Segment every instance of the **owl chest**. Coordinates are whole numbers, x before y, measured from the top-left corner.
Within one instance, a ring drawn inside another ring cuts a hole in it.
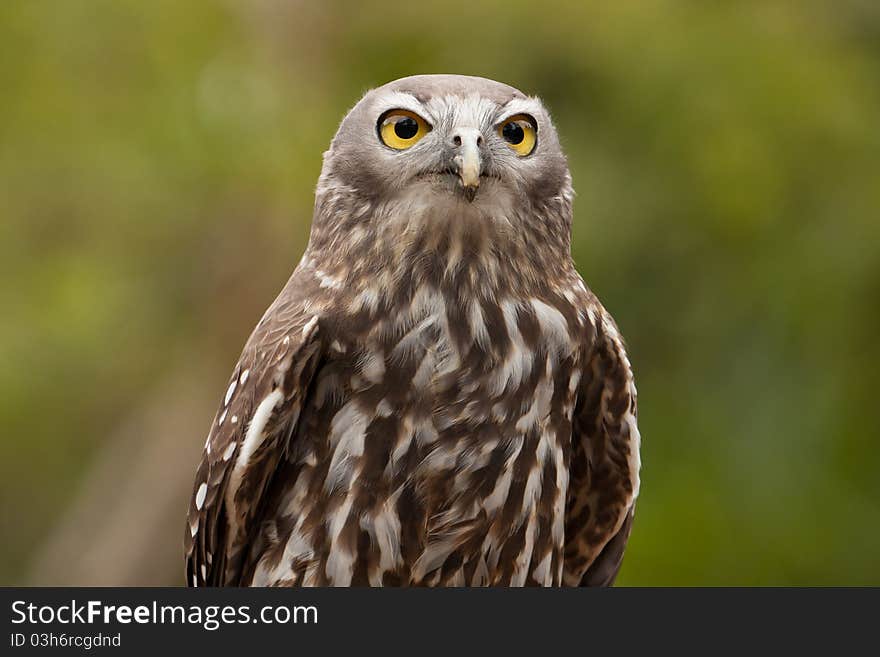
[[[290,552],[293,561],[280,563],[308,564],[301,576],[305,582],[345,583],[352,582],[446,584],[557,584],[561,573],[573,382],[577,377],[571,357],[558,349],[508,341],[506,350],[493,350],[490,344],[464,341],[443,317],[427,315],[403,328],[383,330],[349,341],[335,340],[325,364],[319,369],[290,454],[290,469],[277,481],[284,482],[277,511],[294,530],[276,547]]]
[[[459,514],[475,512],[491,517],[510,503],[523,513],[523,508],[554,504],[553,495],[538,496],[537,488],[566,486],[561,473],[569,440],[574,386],[579,376],[570,352],[549,338],[527,342],[508,329],[501,345],[492,344],[491,336],[472,335],[451,324],[446,313],[428,313],[399,326],[381,326],[359,339],[334,344],[335,357],[318,373],[311,435],[319,459],[330,463],[324,490],[333,490],[359,483],[373,489],[396,490],[408,483],[416,485],[433,514],[453,500]],[[530,481],[531,487],[510,484]]]
[[[401,321],[379,324],[370,331],[347,341],[335,340],[331,346],[330,364],[319,377],[321,386],[331,391],[336,399],[359,400],[363,411],[374,410],[376,416],[396,416],[416,423],[429,421],[439,433],[452,426],[465,424],[474,427],[487,424],[521,433],[550,413],[552,402],[563,406],[569,399],[569,393],[552,395],[558,385],[567,387],[574,372],[571,357],[573,347],[566,337],[539,335],[527,344],[515,328],[505,327],[500,338],[481,326],[474,330],[473,321],[456,324],[441,306],[440,311]]]
[[[576,351],[578,342],[577,313],[570,302],[555,296],[553,303],[524,295],[513,297],[498,293],[496,298],[488,299],[477,296],[469,286],[461,288],[424,283],[409,294],[381,292],[376,288],[368,288],[347,298],[333,322],[339,329],[330,342],[329,356],[349,374],[337,383],[355,393],[371,387],[382,388],[390,399],[417,401],[432,400],[439,406],[470,396],[476,399],[496,398],[527,390],[543,377],[555,378],[560,367]],[[391,306],[378,312],[378,299],[399,296]]]

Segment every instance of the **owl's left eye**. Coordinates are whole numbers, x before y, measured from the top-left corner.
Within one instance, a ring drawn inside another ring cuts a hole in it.
[[[537,131],[535,119],[525,114],[519,114],[508,119],[498,127],[499,134],[509,147],[513,150],[521,157],[527,156],[534,150],[537,139]]]
[[[378,125],[379,136],[384,144],[396,150],[404,150],[411,147],[426,135],[432,128],[426,121],[413,112],[396,108],[385,113],[380,117]]]

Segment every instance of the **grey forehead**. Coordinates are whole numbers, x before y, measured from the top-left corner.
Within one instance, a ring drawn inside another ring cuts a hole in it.
[[[420,102],[424,103],[434,97],[451,95],[458,96],[469,96],[475,94],[488,99],[499,105],[503,105],[514,99],[523,99],[527,96],[514,87],[490,79],[472,76],[441,74],[434,75],[419,75],[402,78],[391,82],[374,90],[374,94],[384,91],[395,91],[409,94],[417,98]]]

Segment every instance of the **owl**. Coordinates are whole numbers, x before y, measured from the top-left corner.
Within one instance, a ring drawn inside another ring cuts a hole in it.
[[[570,254],[573,191],[565,156],[543,103],[510,86],[478,77],[420,74],[370,90],[344,118],[325,155],[317,189],[309,243],[290,279],[254,329],[228,382],[197,471],[185,532],[186,580],[191,586],[578,586],[611,584],[619,569],[631,527],[640,466],[635,385],[623,341],[614,321],[578,275]]]

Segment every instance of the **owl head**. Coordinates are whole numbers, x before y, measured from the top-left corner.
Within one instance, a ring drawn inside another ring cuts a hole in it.
[[[487,206],[535,206],[571,193],[567,164],[548,112],[540,101],[504,84],[484,78],[454,75],[421,75],[403,78],[369,91],[345,117],[325,156],[319,189],[341,184],[359,197],[376,201],[410,200],[437,206],[455,206],[459,212],[485,211]]]

